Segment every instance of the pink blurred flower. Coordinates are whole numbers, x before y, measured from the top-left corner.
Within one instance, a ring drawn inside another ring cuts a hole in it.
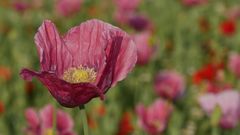
[[[207,0],[182,0],[182,3],[187,6],[195,6],[207,3],[209,1]]]
[[[13,0],[13,7],[16,11],[20,12],[24,12],[25,11],[29,8],[30,8],[30,4],[26,2],[20,0],[20,1],[15,0],[14,2]]]
[[[128,24],[129,20],[129,18],[135,13],[131,12],[117,9],[114,14],[114,18],[119,24],[124,25]]]
[[[173,100],[177,98],[182,95],[185,89],[185,83],[184,79],[182,75],[174,71],[160,71],[155,78],[154,86],[156,93],[160,96]]]
[[[56,6],[56,10],[59,15],[67,17],[68,16],[70,16],[79,11],[82,3],[84,1],[82,0],[57,0]]]
[[[114,17],[118,23],[123,24],[128,24],[129,22],[130,17],[132,17],[135,13],[138,6],[140,2],[140,0],[132,0],[130,3],[129,0],[114,0],[114,1],[116,5],[116,11],[114,15]]]
[[[148,133],[152,135],[156,135],[162,133],[165,129],[166,127],[173,108],[172,107],[169,103],[161,99],[159,99],[155,101],[150,107],[146,108],[141,104],[137,106],[136,111],[139,118],[139,123],[142,128]]]
[[[132,1],[126,0],[114,0],[116,4],[117,8],[123,11],[129,11],[127,12],[132,11],[136,10],[136,9],[140,3],[141,0],[130,0]]]
[[[228,64],[229,70],[238,77],[240,77],[240,55],[236,53],[232,53],[229,57]]]
[[[137,50],[135,45],[129,35],[120,29],[102,21],[93,19],[83,23],[71,29],[65,36],[61,37],[58,32],[54,24],[48,20],[44,21],[42,25],[35,36],[35,43],[36,43],[40,61],[41,71],[37,72],[27,69],[22,69],[20,74],[24,80],[30,80],[34,77],[37,77],[48,89],[54,98],[62,105],[66,107],[76,107],[85,104],[95,97],[99,97],[104,98],[104,94],[108,91],[108,89],[116,85],[118,81],[122,81],[134,67],[137,60]]]
[[[26,134],[33,135],[42,135],[51,134],[53,131],[53,121],[54,109],[52,105],[48,105],[41,109],[39,113],[38,113],[32,108],[30,108],[26,110],[25,115],[27,122],[27,126],[26,131],[25,129]],[[56,127],[57,135],[74,135],[76,134],[72,131],[73,129],[73,121],[70,116],[66,113],[60,110],[57,110],[56,115]]]
[[[143,32],[135,35],[133,35],[133,38],[137,47],[137,53],[138,57],[137,64],[142,65],[143,65],[147,64],[150,60],[153,54],[154,49],[152,45],[151,47],[150,40],[151,36],[150,32]]]
[[[199,101],[200,105],[206,113],[210,116],[213,111],[214,111],[215,107],[219,106],[221,110],[222,115],[221,118],[220,123],[219,123],[222,128],[232,128],[236,127],[237,123],[239,122],[240,116],[240,95],[237,91],[231,90],[227,91],[225,91],[218,94],[209,94],[203,95],[199,97]]]
[[[240,6],[235,6],[230,9],[229,10],[227,13],[228,18],[231,20],[236,20],[240,18]]]

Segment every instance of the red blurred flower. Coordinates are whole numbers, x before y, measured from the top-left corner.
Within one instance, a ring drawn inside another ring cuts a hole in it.
[[[109,89],[117,84],[117,82],[123,80],[133,68],[137,60],[137,50],[135,45],[129,35],[120,29],[102,21],[94,19],[83,23],[71,29],[65,36],[61,37],[53,23],[45,20],[35,36],[35,41],[40,59],[41,69],[39,73],[28,69],[23,69],[20,74],[26,80],[30,80],[34,77],[37,77],[48,89],[54,98],[62,105],[66,107],[76,107],[85,104],[95,97],[100,97],[104,100],[104,95]]]
[[[215,80],[217,75],[218,71],[224,67],[224,65],[222,64],[215,64],[209,63],[211,64],[208,64],[203,67],[196,72],[194,73],[193,78],[193,82],[196,84],[198,84],[205,80],[210,81],[211,81]]]
[[[182,3],[186,6],[195,6],[203,4],[208,3],[208,0],[182,0]]]
[[[97,128],[97,124],[95,120],[90,116],[88,116],[87,119],[89,128],[93,129]]]
[[[236,23],[232,20],[227,20],[223,21],[220,25],[220,30],[223,35],[227,36],[231,36],[235,34],[236,30]]]
[[[10,68],[4,66],[0,66],[0,79],[2,79],[6,81],[11,79],[12,74]]]
[[[218,93],[224,91],[229,90],[233,87],[232,86],[228,84],[218,83],[212,82],[208,82],[207,85],[207,92],[210,93]]]
[[[129,112],[125,112],[122,117],[119,124],[119,127],[117,135],[129,135],[133,132],[134,128],[131,122],[132,120],[132,116]]]
[[[0,116],[3,112],[4,114],[5,108],[5,107],[3,103],[3,102],[0,101]]]
[[[97,107],[97,111],[100,117],[101,115],[101,117],[104,116],[106,113],[106,109],[104,105],[102,104],[101,104]]]

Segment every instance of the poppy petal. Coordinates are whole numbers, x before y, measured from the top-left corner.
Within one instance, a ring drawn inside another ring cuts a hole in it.
[[[47,20],[43,22],[43,23],[38,30],[38,31],[35,36],[35,42],[37,46],[39,56],[40,60],[41,68],[42,71],[49,71],[56,72],[57,76],[61,76],[65,70],[72,66],[72,56],[69,52],[67,48],[61,38],[55,26],[51,21]]]
[[[71,84],[58,78],[54,73],[44,72],[40,72],[40,73],[32,71],[27,69],[23,69],[20,74],[23,78],[24,79],[28,80],[35,76],[42,82],[44,86],[46,86],[53,97],[62,105],[66,107],[74,107],[85,104],[93,98],[99,96],[102,100],[104,97],[104,95],[102,91],[94,85],[89,83],[85,83]]]

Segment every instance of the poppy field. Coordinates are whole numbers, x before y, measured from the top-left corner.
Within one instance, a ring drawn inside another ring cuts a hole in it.
[[[235,0],[0,0],[0,135],[240,135],[240,22],[240,0]]]

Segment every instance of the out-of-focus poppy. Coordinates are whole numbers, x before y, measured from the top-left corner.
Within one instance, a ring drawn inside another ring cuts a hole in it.
[[[2,79],[6,81],[11,79],[12,75],[12,73],[10,69],[10,68],[4,66],[0,66],[0,79]]]
[[[233,36],[235,34],[236,30],[236,25],[235,21],[231,20],[226,20],[222,22],[221,22],[220,26],[220,30],[223,35],[228,36]]]
[[[193,82],[196,84],[198,84],[205,80],[210,81],[212,81],[216,79],[218,72],[221,69],[223,69],[224,65],[223,63],[218,64],[214,64],[210,63],[211,64],[208,64],[204,66],[196,72],[193,75]]]
[[[132,121],[132,117],[130,113],[128,112],[124,112],[120,120],[119,126],[118,130],[117,135],[130,135],[132,132],[133,134],[134,128],[131,122]]]
[[[148,63],[153,55],[154,51],[154,47],[151,45],[150,41],[151,37],[151,33],[149,32],[144,32],[137,34],[133,35],[133,40],[135,41],[137,48],[137,53],[138,57],[137,64],[140,65],[144,65]]]
[[[80,10],[81,5],[83,1],[84,0],[57,0],[56,3],[56,11],[59,15],[67,17],[72,15],[76,13]]]
[[[54,129],[53,125],[54,127],[54,107],[51,105],[46,105],[43,109],[42,108],[38,114],[35,110],[36,109],[30,108],[28,108],[25,113],[25,116],[28,124],[25,130],[26,134],[37,135],[52,135]],[[72,118],[66,113],[60,110],[57,110],[56,113],[56,134],[61,135],[75,135],[74,131],[73,133],[73,128],[74,124]]]
[[[158,73],[155,78],[154,85],[155,90],[158,95],[168,99],[173,100],[177,99],[178,97],[182,95],[185,89],[185,81],[182,75],[174,71],[162,71]]]
[[[149,107],[145,108],[144,105],[141,104],[137,106],[136,111],[139,118],[139,123],[142,129],[143,128],[148,134],[152,135],[155,135],[160,134],[166,129],[168,121],[171,115],[173,109],[171,105],[168,102],[164,101],[166,100],[158,99]]]
[[[221,118],[219,123],[222,128],[230,129],[236,127],[239,121],[240,117],[240,93],[235,90],[229,90],[216,94],[212,94],[210,93],[200,96],[198,100],[199,100],[199,103],[202,108],[206,113],[209,117],[211,115],[216,107],[220,107],[221,111]]]
[[[3,112],[4,114],[5,108],[5,107],[2,101],[0,101],[0,116]]]

